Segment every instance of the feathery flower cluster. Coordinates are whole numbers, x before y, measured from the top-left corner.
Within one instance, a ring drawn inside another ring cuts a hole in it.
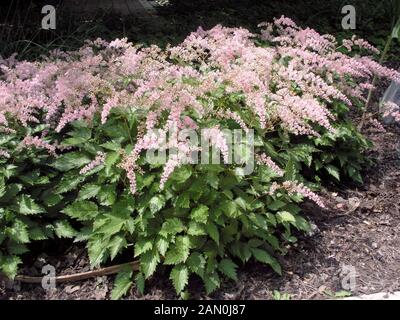
[[[57,147],[45,141],[41,138],[38,137],[26,136],[21,143],[19,147],[19,148],[30,147],[34,147],[38,149],[43,149],[47,150],[48,153],[56,157],[57,157],[57,155],[56,151]]]
[[[177,156],[179,155],[172,155],[169,159],[165,165],[164,170],[161,177],[160,184],[160,188],[163,189],[169,177],[178,166],[180,166],[181,159]]]
[[[272,195],[279,189],[284,189],[290,194],[300,194],[300,195],[313,201],[319,206],[322,208],[325,208],[325,205],[317,194],[313,192],[307,187],[302,183],[298,183],[297,181],[285,181],[281,184],[274,182],[273,182],[268,192],[268,194]]]
[[[325,205],[317,194],[313,192],[307,187],[302,183],[299,183],[295,181],[284,181],[282,185],[284,189],[285,189],[290,193],[297,193],[303,196],[304,197],[309,199],[313,201],[318,205],[323,208],[325,208]]]
[[[229,148],[227,144],[226,138],[225,138],[223,133],[220,129],[219,127],[216,127],[212,128],[204,129],[202,133],[203,133],[203,138],[210,141],[212,145],[214,145],[221,152],[224,162],[227,163],[229,162]]]
[[[0,149],[0,157],[6,158],[10,158],[10,155],[6,150]]]
[[[249,130],[245,122],[237,113],[230,110],[220,110],[216,112],[216,116],[222,119],[230,119],[234,121],[240,126],[243,131],[247,133]]]
[[[357,47],[365,49],[374,53],[379,54],[380,52],[378,49],[373,46],[363,39],[357,38],[356,34],[355,36],[354,34],[351,39],[344,39],[342,45],[350,52],[352,51],[353,47]]]
[[[9,119],[15,120],[25,127],[33,123],[45,123],[56,132],[62,132],[72,121],[79,120],[91,121],[96,114],[100,114],[102,124],[106,123],[113,108],[128,109],[138,117],[139,128],[133,152],[125,156],[122,166],[126,171],[130,182],[132,194],[136,191],[136,174],[141,170],[137,161],[144,151],[151,149],[162,149],[177,150],[177,156],[171,159],[164,168],[163,181],[167,179],[175,168],[184,162],[191,147],[187,141],[179,140],[179,133],[186,129],[201,129],[210,127],[208,121],[217,118],[232,119],[243,129],[274,130],[280,127],[296,135],[317,135],[316,124],[333,132],[331,123],[334,119],[329,109],[333,101],[342,101],[351,107],[353,99],[363,99],[366,89],[370,88],[371,79],[376,75],[400,82],[400,73],[382,66],[369,57],[361,56],[351,57],[339,51],[339,45],[332,35],[322,35],[309,28],[301,29],[288,17],[281,17],[273,22],[260,24],[260,34],[253,34],[242,28],[227,28],[219,25],[207,31],[200,28],[191,34],[179,45],[163,50],[155,46],[140,48],[123,39],[117,39],[109,43],[103,40],[88,41],[81,49],[71,52],[52,51],[48,57],[36,62],[16,61],[15,56],[0,60],[0,132],[12,130]],[[220,150],[225,163],[228,156],[227,146],[222,134],[223,127],[214,127],[209,139]],[[376,53],[374,48],[362,39],[353,38],[341,44],[351,50],[356,46]],[[54,147],[37,138],[26,137],[25,145],[35,145],[55,154]],[[152,129],[159,129],[165,132],[175,131],[169,145],[151,134]],[[231,95],[240,96],[241,101],[220,106],[214,97],[222,95],[228,99]],[[260,46],[254,38],[260,38],[272,44],[268,46]],[[362,85],[356,86],[348,82],[349,76]]]
[[[400,106],[393,102],[386,102],[383,107],[384,112],[383,116],[386,117],[391,117],[393,118],[395,122],[400,122]]]
[[[273,171],[279,176],[283,176],[284,175],[284,171],[268,156],[264,153],[260,154],[262,155],[256,155],[256,159],[259,164],[265,165],[271,169]]]
[[[85,174],[90,171],[99,166],[103,164],[105,160],[105,153],[102,152],[98,152],[94,160],[89,163],[80,170],[80,174]]]
[[[369,120],[368,124],[372,127],[373,131],[380,133],[385,133],[386,131],[386,130],[382,124],[382,123],[377,120],[377,119],[374,118]]]

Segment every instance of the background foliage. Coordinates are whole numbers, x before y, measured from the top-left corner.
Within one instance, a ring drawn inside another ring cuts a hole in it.
[[[268,21],[277,16],[284,15],[291,17],[302,26],[308,26],[318,30],[322,33],[331,33],[338,37],[350,37],[354,33],[370,42],[380,49],[384,48],[388,36],[392,30],[394,17],[399,0],[374,1],[352,0],[348,1],[338,0],[325,1],[311,0],[298,0],[294,1],[286,0],[173,0],[169,6],[162,6],[157,9],[158,17],[150,20],[142,17],[130,16],[121,17],[107,12],[100,12],[88,15],[72,15],[67,12],[60,12],[57,17],[57,29],[54,31],[40,30],[42,14],[39,12],[45,1],[34,0],[11,0],[0,3],[0,53],[3,57],[8,56],[15,52],[19,53],[20,59],[32,58],[45,53],[50,49],[58,48],[66,50],[78,49],[86,39],[95,39],[100,36],[104,39],[111,40],[120,37],[128,37],[129,41],[142,43],[146,45],[155,44],[163,46],[169,43],[176,44],[180,42],[191,32],[201,25],[205,29],[211,28],[217,24],[234,27],[241,26],[253,31],[258,23]],[[341,26],[341,8],[347,4],[355,5],[357,12],[357,29],[345,31]],[[399,56],[398,39],[392,47],[388,59]],[[60,0],[52,0],[44,3],[57,5]]]

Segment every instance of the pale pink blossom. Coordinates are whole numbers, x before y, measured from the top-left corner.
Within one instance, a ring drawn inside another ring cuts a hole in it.
[[[221,153],[223,158],[224,163],[229,163],[229,147],[227,143],[227,141],[223,133],[218,126],[213,128],[209,128],[202,130],[202,138],[206,141],[210,141],[212,145],[216,147]]]
[[[207,127],[212,127],[208,138],[221,152],[224,162],[228,161],[229,149],[223,134],[225,119],[233,119],[244,131],[255,130],[265,133],[280,129],[295,135],[318,135],[320,126],[334,133],[332,123],[335,119],[331,112],[332,104],[339,101],[351,107],[354,101],[364,101],[366,90],[372,89],[372,79],[377,76],[400,82],[400,73],[377,63],[362,50],[360,55],[350,56],[339,50],[340,46],[332,35],[321,35],[315,29],[298,27],[293,20],[283,16],[270,23],[260,23],[261,32],[254,34],[243,28],[229,28],[218,25],[209,30],[200,29],[190,34],[181,44],[163,49],[156,46],[140,48],[124,39],[117,39],[109,43],[100,39],[88,41],[78,50],[69,52],[55,51],[35,62],[17,61],[15,56],[8,59],[0,59],[0,133],[12,133],[15,125],[29,126],[34,123],[47,124],[49,132],[68,130],[72,122],[80,119],[89,123],[98,116],[104,125],[114,107],[137,118],[138,134],[130,138],[134,144],[132,153],[124,155],[121,166],[126,172],[132,193],[136,192],[136,174],[142,173],[139,159],[149,148],[177,152],[177,157],[170,159],[163,171],[162,181],[166,181],[176,167],[185,163],[188,153],[195,148],[179,137],[180,133],[188,129],[200,131]],[[40,138],[26,137],[25,146],[35,146],[55,153],[56,143],[49,134]],[[376,53],[374,48],[363,40],[352,37],[341,45],[349,50],[360,47]],[[168,144],[153,132],[154,128],[172,134]],[[399,110],[393,107],[389,113],[396,119],[400,118]],[[269,42],[268,46],[259,45],[260,38]]]
[[[4,149],[0,149],[0,157],[6,158],[10,158],[10,154],[5,150]]]
[[[26,136],[21,143],[19,147],[19,148],[30,147],[34,147],[38,149],[44,149],[48,151],[48,153],[54,156],[57,156],[56,150],[56,146],[49,143],[42,139],[42,138],[30,136]]]
[[[385,133],[386,131],[386,130],[382,124],[382,123],[377,120],[377,119],[374,118],[369,120],[368,124],[372,127],[373,131],[379,132],[381,133]]]
[[[256,155],[257,162],[268,167],[273,171],[279,176],[283,176],[284,175],[284,171],[268,156],[264,153],[263,153],[259,155]]]
[[[288,195],[294,194],[298,194],[315,202],[319,207],[324,208],[326,207],[321,199],[321,198],[302,183],[298,183],[297,181],[285,181],[281,184],[274,182],[273,182],[268,192],[269,195],[273,195],[278,189],[284,189],[290,194]]]
[[[400,122],[400,106],[393,102],[385,102],[382,108],[384,111],[383,117],[391,117],[393,118],[395,122]]]
[[[313,192],[307,187],[302,183],[299,183],[295,181],[286,181],[281,185],[290,193],[297,193],[303,196],[304,197],[309,199],[313,201],[319,206],[322,208],[325,208],[325,205],[317,194]]]
[[[80,174],[84,175],[85,174],[104,163],[106,154],[102,152],[98,152],[94,160],[89,163],[83,167],[80,171]]]

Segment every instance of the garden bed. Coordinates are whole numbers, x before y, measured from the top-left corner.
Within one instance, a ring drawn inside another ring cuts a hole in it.
[[[300,237],[298,245],[292,248],[287,255],[280,259],[284,271],[283,278],[277,275],[266,266],[256,263],[248,264],[238,271],[239,282],[226,282],[223,287],[210,296],[203,295],[202,282],[194,279],[190,282],[189,289],[195,299],[272,299],[274,290],[289,294],[292,299],[331,299],[333,293],[341,291],[341,273],[343,265],[356,267],[356,288],[352,294],[357,295],[400,290],[400,281],[398,277],[400,270],[400,200],[400,128],[395,126],[386,127],[387,133],[377,132],[367,125],[364,133],[375,143],[371,155],[377,164],[367,171],[363,188],[344,186],[326,189],[322,195],[327,208],[322,211],[311,202],[303,205],[303,210],[306,215],[316,226],[313,236]],[[24,284],[6,289],[3,283],[0,289],[0,298],[5,299],[104,299],[109,297],[113,284],[113,277],[98,277],[88,280],[58,285],[56,291],[46,291],[39,285]],[[31,263],[20,272],[32,275],[38,275],[44,262],[56,265],[59,275],[88,271],[90,267],[84,248],[66,243],[61,251],[51,256],[40,255],[30,258]],[[167,277],[160,270],[149,283],[144,296],[138,294],[133,287],[126,299],[175,299],[177,296]]]
[[[163,50],[155,47],[139,49],[123,40],[89,42],[78,51],[69,53],[53,52],[47,61],[14,64],[13,59],[3,61],[4,72],[1,90],[2,160],[0,197],[1,239],[0,268],[11,280],[18,274],[41,280],[43,265],[55,266],[57,276],[75,275],[97,270],[91,279],[58,284],[50,291],[30,284],[5,281],[0,289],[0,297],[8,299],[158,299],[162,298],[231,299],[301,299],[330,298],[397,290],[399,205],[398,201],[399,127],[384,128],[374,116],[356,114],[373,75],[400,82],[400,74],[377,64],[364,53],[379,53],[370,44],[356,37],[338,42],[331,36],[298,27],[292,20],[283,16],[272,23],[261,24],[260,35],[252,35],[245,29],[217,26],[207,32],[200,28],[180,45]],[[215,155],[227,165],[187,165],[191,154],[202,149],[177,133],[190,129],[194,135],[200,132],[218,151]],[[239,163],[230,163],[228,141],[222,129],[257,133],[254,140],[239,139]],[[136,259],[135,270],[120,268],[116,281],[107,271],[99,276],[99,268],[126,263]],[[170,159],[154,163],[146,151],[169,150]],[[243,145],[255,147],[252,175],[246,176],[248,154]],[[166,145],[153,129],[169,131],[171,140]],[[342,284],[349,268],[355,272],[350,288]],[[363,134],[376,144],[374,149],[355,126],[364,123]],[[361,171],[370,159],[375,161],[374,167]]]

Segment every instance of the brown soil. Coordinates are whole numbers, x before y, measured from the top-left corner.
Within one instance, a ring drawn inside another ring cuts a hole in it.
[[[313,235],[299,237],[298,243],[290,249],[288,254],[280,259],[284,272],[282,277],[277,276],[268,268],[258,263],[251,263],[239,269],[239,282],[226,281],[221,289],[210,296],[205,296],[201,281],[195,278],[191,279],[189,289],[194,299],[272,299],[274,290],[289,294],[292,299],[332,299],[332,293],[342,290],[342,281],[347,267],[353,267],[356,274],[355,287],[352,291],[352,295],[356,295],[400,290],[400,127],[386,127],[386,133],[378,132],[368,122],[363,132],[375,143],[370,155],[375,161],[375,165],[364,173],[365,184],[360,188],[343,185],[341,189],[330,188],[321,194],[328,209],[321,210],[310,203],[305,203],[303,207],[304,214],[316,225]],[[45,291],[40,285],[20,284],[8,285],[0,282],[0,299],[108,299],[112,288],[113,276],[97,278],[68,284],[61,284],[53,291]],[[22,274],[38,275],[42,265],[49,263],[56,266],[58,275],[89,271],[88,260],[83,247],[68,245],[66,250],[52,256],[42,255],[33,259],[35,263],[23,269]],[[147,285],[145,295],[140,297],[134,286],[126,299],[177,299],[166,272],[160,270]]]

